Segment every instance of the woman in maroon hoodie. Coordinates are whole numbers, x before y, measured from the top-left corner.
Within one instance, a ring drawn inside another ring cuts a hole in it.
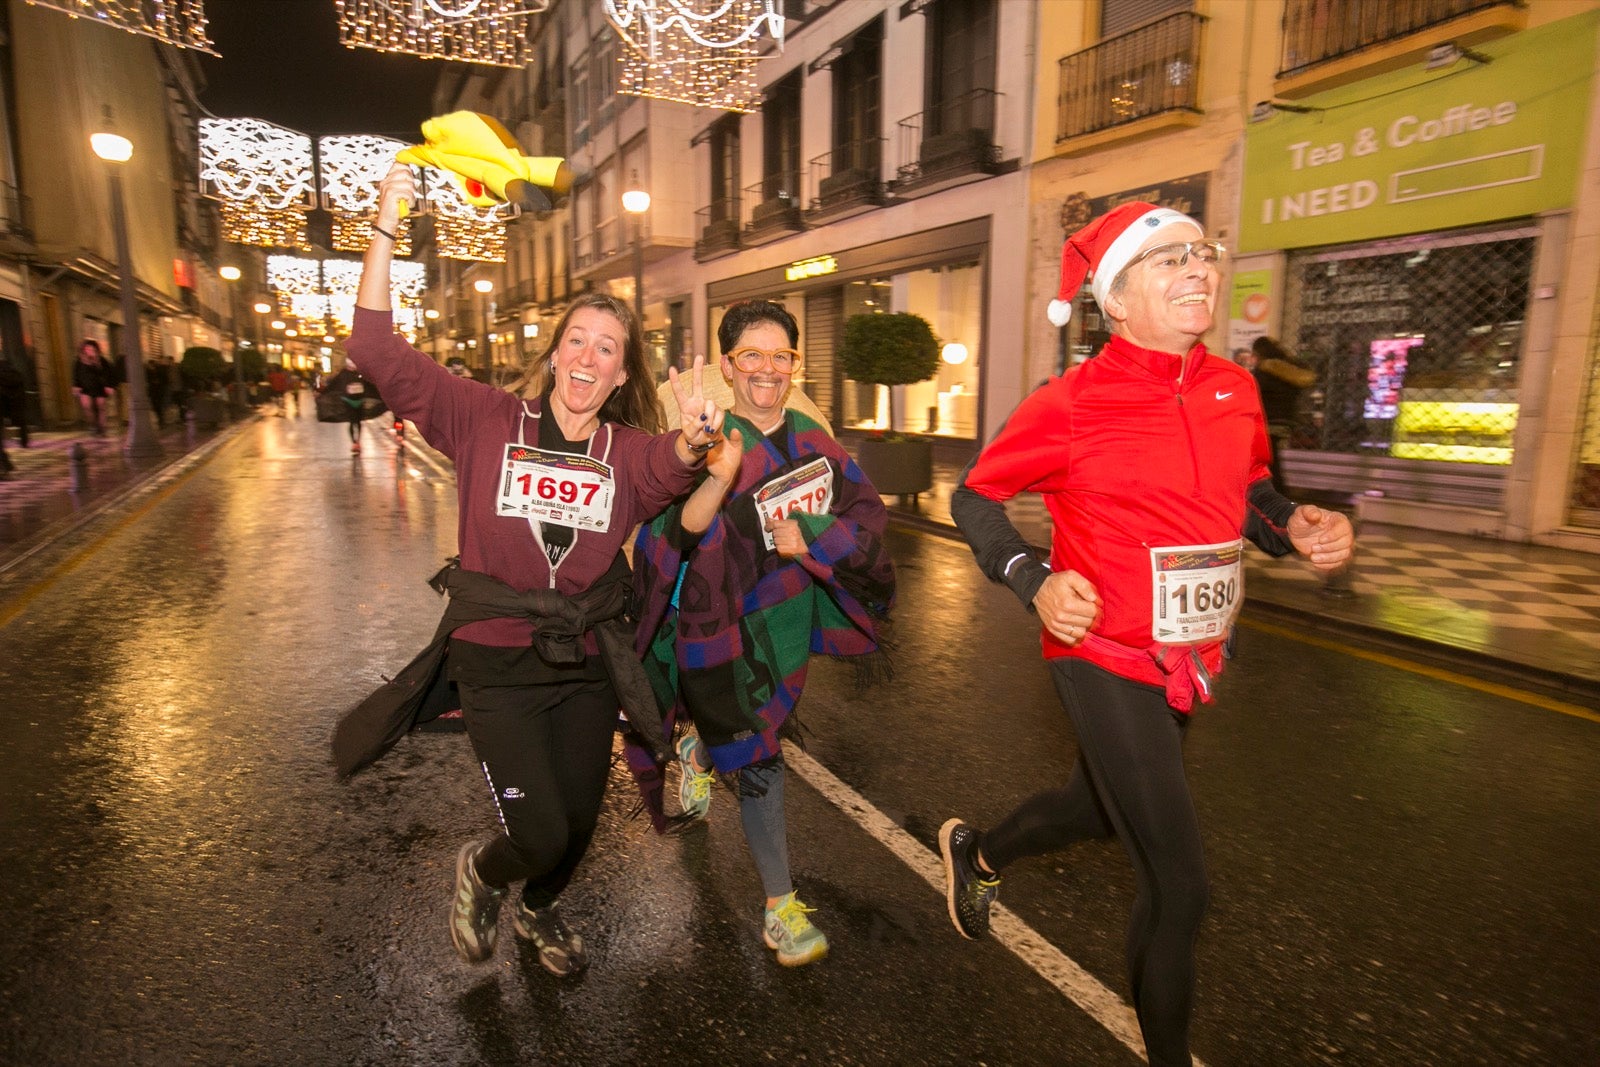
[[[631,530],[691,488],[705,453],[718,438],[724,413],[703,397],[698,359],[688,389],[672,373],[682,430],[662,434],[653,381],[644,361],[639,326],[626,305],[604,294],[584,294],[572,303],[520,389],[506,392],[451,373],[393,332],[389,275],[401,199],[416,201],[410,168],[396,165],[381,183],[374,237],[365,257],[348,356],[381,392],[396,415],[411,420],[427,442],[453,460],[459,489],[459,564],[440,574],[451,601],[435,644],[448,652],[443,671],[457,685],[467,730],[495,800],[503,832],[459,850],[450,931],[455,948],[469,963],[487,959],[494,951],[498,910],[511,882],[526,881],[514,921],[517,934],[537,945],[542,965],[557,975],[577,974],[587,963],[582,939],[567,928],[555,906],[595,831],[620,706],[632,712],[641,672],[622,621],[631,577],[621,549]],[[654,709],[644,682],[643,705]]]

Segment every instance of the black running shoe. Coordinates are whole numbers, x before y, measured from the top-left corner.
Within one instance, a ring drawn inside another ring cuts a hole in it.
[[[538,949],[540,964],[553,974],[563,977],[577,974],[586,969],[588,962],[582,938],[568,930],[554,903],[549,908],[533,909],[521,901],[514,916],[514,927],[518,936],[531,942]]]
[[[450,935],[455,948],[466,962],[475,963],[488,959],[493,953],[497,938],[497,924],[500,907],[506,891],[487,886],[478,876],[474,862],[480,846],[469,841],[458,852],[455,889],[451,910]]]
[[[997,898],[1000,881],[999,877],[984,878],[971,855],[978,835],[975,829],[957,819],[950,819],[940,828],[939,843],[945,867],[947,904],[949,915],[958,932],[967,939],[976,940],[988,934],[990,923],[990,909]]]

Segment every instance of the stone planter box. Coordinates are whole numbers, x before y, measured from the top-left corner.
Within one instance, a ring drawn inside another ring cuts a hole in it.
[[[861,441],[857,451],[857,463],[881,495],[914,495],[931,490],[933,482],[932,465],[932,443],[924,440],[884,440],[869,438]]]
[[[197,429],[216,429],[226,420],[226,403],[222,398],[208,394],[198,394],[190,398],[188,405],[189,411],[189,418]]]

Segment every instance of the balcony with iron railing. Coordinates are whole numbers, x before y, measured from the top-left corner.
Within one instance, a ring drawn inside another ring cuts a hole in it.
[[[830,152],[814,157],[810,162],[810,188],[816,192],[806,214],[808,222],[836,221],[881,206],[886,202],[885,188],[881,175],[884,138],[870,138],[838,145]]]
[[[1197,124],[1200,115],[1198,83],[1204,17],[1192,12],[1180,12],[1110,38],[1059,60],[1057,145],[1108,131],[1114,132],[1093,142],[1169,126]],[[1081,143],[1070,146],[1076,150],[1090,145]]]
[[[584,272],[599,267],[626,248],[622,232],[621,220],[617,216],[602,221],[590,231],[576,235],[574,266],[577,271]]]
[[[1293,99],[1413,62],[1435,45],[1450,42],[1463,46],[1526,29],[1527,11],[1526,0],[1285,0],[1280,56],[1275,94]]]
[[[994,141],[996,104],[1001,94],[989,89],[977,89],[943,100],[927,111],[917,113],[897,122],[895,194],[899,196],[919,195],[999,173],[1002,150]]]
[[[698,235],[695,246],[695,257],[698,261],[703,262],[733,253],[741,249],[740,230],[741,198],[735,196],[715,199],[708,205],[695,211],[695,231]]]
[[[507,288],[499,301],[500,307],[504,310],[513,311],[521,309],[537,302],[535,282],[531,280],[523,280]]]
[[[750,221],[742,228],[741,241],[745,247],[763,244],[804,230],[805,224],[802,215],[803,196],[799,184],[799,173],[769,174],[759,182],[745,188],[742,198],[753,205]]]
[[[17,186],[9,183],[0,183],[0,236],[16,238],[25,241],[31,241],[33,237],[31,199],[21,193]]]

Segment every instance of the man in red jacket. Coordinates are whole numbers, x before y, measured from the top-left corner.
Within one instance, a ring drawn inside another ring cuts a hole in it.
[[[950,509],[986,576],[1006,583],[1041,620],[1043,653],[1079,741],[1079,756],[1066,786],[1034,795],[986,833],[953,818],[940,829],[951,920],[968,939],[985,935],[1003,866],[1089,839],[1118,837],[1135,867],[1137,890],[1126,942],[1132,995],[1151,1066],[1190,1064],[1188,1028],[1194,980],[1194,940],[1209,897],[1200,834],[1182,763],[1181,743],[1195,698],[1211,701],[1211,680],[1223,667],[1223,647],[1241,601],[1243,536],[1275,556],[1298,550],[1323,572],[1345,566],[1354,543],[1344,515],[1287,500],[1271,486],[1267,429],[1251,373],[1206,351],[1200,339],[1211,328],[1225,252],[1193,219],[1174,211],[1134,202],[1102,216],[1068,239],[1063,250],[1060,297],[1050,305],[1051,321],[1063,326],[1085,277],[1114,334],[1100,354],[1031,393],[963,475]],[[1002,502],[1024,490],[1042,494],[1053,521],[1051,560],[1042,564],[1006,517]]]

